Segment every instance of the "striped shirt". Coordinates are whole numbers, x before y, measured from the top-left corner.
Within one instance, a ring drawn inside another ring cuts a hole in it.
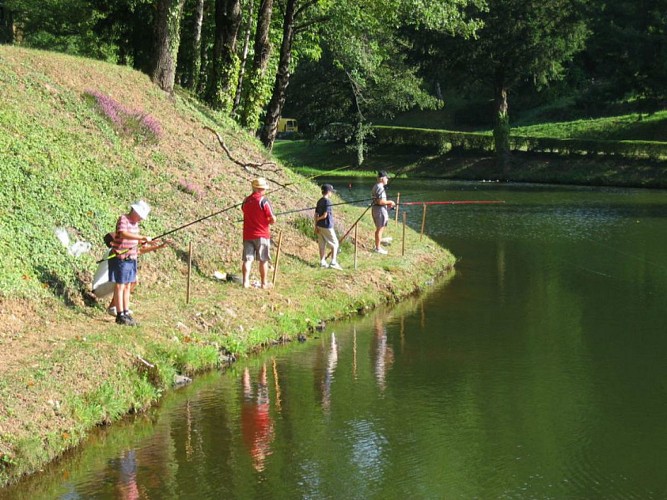
[[[119,236],[121,232],[126,232],[137,235],[140,234],[139,226],[139,222],[133,223],[128,219],[127,215],[123,215],[118,218],[116,229],[116,233],[112,245],[115,254],[122,260],[127,258],[132,259],[136,259],[138,254],[138,240],[125,239]]]

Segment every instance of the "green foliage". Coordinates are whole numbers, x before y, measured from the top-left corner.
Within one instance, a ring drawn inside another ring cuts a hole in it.
[[[539,153],[552,153],[562,155],[610,155],[634,158],[667,159],[667,142],[647,141],[618,141],[539,137],[520,135],[515,131],[509,138],[510,149],[514,151],[525,151]],[[473,152],[494,152],[494,138],[488,133],[470,133],[450,131],[378,126],[375,130],[376,142],[381,145],[406,145],[423,149],[432,153],[443,154],[452,149]]]
[[[399,127],[374,126],[376,142],[381,145],[407,145],[417,147],[432,152],[442,154],[454,149],[488,152],[493,150],[494,146],[493,137],[488,133],[463,132],[439,130],[434,130]]]
[[[298,230],[302,234],[310,239],[316,240],[316,237],[314,231],[314,223],[313,219],[312,214],[308,214],[311,216],[305,215],[298,215],[290,220],[290,224]]]
[[[591,83],[581,100],[581,105],[589,105],[593,102],[598,103],[612,102],[621,98],[636,97],[645,98],[657,105],[667,97],[667,18],[667,2],[663,0],[647,0],[640,3],[633,0],[616,0],[612,2],[592,0],[589,7],[589,15],[591,28],[594,34],[589,40],[584,54],[581,59],[581,65]]]

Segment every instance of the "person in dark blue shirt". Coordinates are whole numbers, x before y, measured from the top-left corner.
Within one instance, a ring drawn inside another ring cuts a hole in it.
[[[333,206],[330,197],[335,191],[331,184],[322,184],[322,197],[317,203],[314,216],[315,224],[315,229],[318,239],[321,267],[342,270],[342,268],[337,261],[337,256],[339,248],[339,243],[335,231],[332,206]],[[326,257],[327,248],[331,248],[331,261],[327,264]]]

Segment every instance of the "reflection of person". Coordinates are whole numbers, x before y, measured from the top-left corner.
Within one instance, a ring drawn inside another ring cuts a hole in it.
[[[115,283],[114,293],[116,300],[116,324],[136,327],[136,323],[129,311],[131,284],[136,281],[137,267],[138,245],[151,241],[149,237],[140,235],[139,223],[147,218],[151,208],[145,201],[141,200],[131,205],[131,209],[129,213],[120,216],[117,222],[115,234],[111,245],[115,256],[109,260],[109,280]]]
[[[253,260],[259,260],[259,268],[262,288],[269,288],[267,279],[270,256],[270,225],[275,223],[276,219],[269,202],[265,195],[265,190],[269,187],[265,178],[258,178],[252,181],[253,193],[245,199],[242,206],[243,214],[243,261],[242,265],[243,285],[246,289],[250,287],[250,273]]]
[[[245,368],[242,378],[244,399],[241,411],[241,421],[244,440],[250,452],[256,471],[263,471],[267,457],[271,452],[270,447],[273,436],[273,425],[270,414],[270,401],[267,380],[267,371],[265,363],[260,370],[256,398],[254,396],[249,369]]]
[[[119,498],[126,500],[135,500],[140,498],[140,495],[137,483],[137,466],[136,451],[132,449],[124,453],[123,454],[120,459],[120,474],[118,486],[119,490]]]
[[[331,194],[336,192],[331,184],[323,184],[321,189],[322,193],[322,197],[318,200],[315,211],[314,219],[315,223],[315,230],[318,240],[321,267],[342,270],[342,267],[338,264],[337,259],[339,244],[335,231],[333,215],[333,205],[330,199]],[[331,260],[329,265],[326,261],[326,253],[328,248],[331,248]]]
[[[374,251],[383,255],[388,253],[381,245],[382,235],[389,220],[389,216],[387,208],[393,208],[395,205],[394,201],[387,199],[386,188],[388,181],[388,175],[386,171],[378,171],[377,183],[373,187],[371,191],[372,201],[372,216],[376,228],[375,233],[375,247]]]
[[[153,241],[145,242],[138,250],[138,255],[143,255],[160,249],[170,243],[166,240],[162,240],[161,242]],[[114,293],[106,312],[112,316],[117,316],[117,309],[116,304],[117,302],[116,291],[114,287]],[[133,293],[138,280],[138,274],[137,274],[134,281],[130,285],[130,292]],[[129,308],[129,304],[128,302],[127,307],[128,314],[131,316],[134,312]],[[111,233],[115,236],[115,233]]]
[[[379,316],[376,316],[375,321],[375,338],[376,342],[375,373],[376,378],[381,390],[384,390],[386,386],[386,376],[388,368],[390,368],[393,363],[394,356],[392,347],[387,344],[387,334],[385,326]]]
[[[330,406],[331,388],[338,359],[338,351],[335,333],[332,333],[330,347],[328,354],[325,376],[322,386],[322,405],[325,410],[329,410]]]

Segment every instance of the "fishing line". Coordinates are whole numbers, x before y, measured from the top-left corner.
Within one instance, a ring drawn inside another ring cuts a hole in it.
[[[318,207],[316,206],[312,207],[309,207],[298,209],[291,210],[277,213],[274,214],[276,217],[280,215],[284,215],[306,211],[310,210],[314,210]],[[353,200],[344,202],[334,203],[328,206],[333,206],[348,205],[356,203],[366,202],[372,200],[372,198],[365,198],[363,199]],[[236,219],[235,223],[243,222],[243,219]]]
[[[401,202],[397,205],[405,205],[409,206],[416,205],[443,205],[484,204],[503,204],[506,202],[502,200],[452,200],[448,201],[421,201]]]
[[[245,198],[244,201],[235,204],[224,208],[220,210],[177,227],[152,238],[152,241],[157,240],[196,224],[235,208],[242,206],[245,202]],[[312,180],[313,179],[342,169],[348,166],[343,166],[336,169],[326,172],[316,174],[298,181],[286,184],[276,189],[267,191],[265,195],[273,194],[292,185]],[[105,260],[109,260],[117,256],[128,252],[131,249],[127,249],[118,253],[112,253],[97,262],[99,264]]]

